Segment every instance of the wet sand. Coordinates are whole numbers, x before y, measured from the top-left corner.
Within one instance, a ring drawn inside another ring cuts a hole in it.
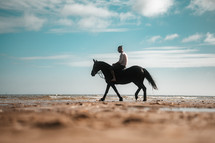
[[[58,143],[60,142],[69,143],[73,142],[78,143],[84,142],[101,143],[101,142],[106,143],[115,142],[119,143],[144,142],[156,143],[160,142],[171,143],[199,143],[204,142],[211,143],[215,143],[215,112],[213,111],[215,108],[215,98],[203,98],[199,99],[195,97],[183,98],[185,97],[148,97],[148,102],[142,102],[141,99],[135,102],[134,97],[124,97],[125,101],[123,102],[118,102],[116,97],[107,97],[107,102],[99,102],[98,98],[102,96],[83,96],[71,97],[67,96],[63,97],[47,96],[41,97],[28,97],[12,98],[0,97],[0,142],[3,143]],[[203,108],[213,112],[193,110],[188,111],[184,110],[180,111],[172,110],[170,109],[187,109]]]

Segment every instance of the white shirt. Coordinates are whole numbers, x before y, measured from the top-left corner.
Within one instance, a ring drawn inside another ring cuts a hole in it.
[[[120,54],[120,58],[118,62],[122,65],[125,66],[127,65],[128,57],[127,59],[127,54],[124,52],[123,52]]]

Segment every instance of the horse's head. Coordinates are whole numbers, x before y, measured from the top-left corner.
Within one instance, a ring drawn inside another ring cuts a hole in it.
[[[98,62],[98,61],[93,59],[94,63],[93,68],[91,74],[93,76],[95,76],[100,69]]]

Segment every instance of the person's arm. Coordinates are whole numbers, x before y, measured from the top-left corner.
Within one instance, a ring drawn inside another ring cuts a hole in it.
[[[118,63],[122,64],[123,62],[123,54],[121,54],[120,57],[119,61],[116,63]]]
[[[112,64],[112,65],[116,65],[120,63],[122,60],[122,54],[121,54],[118,62]]]
[[[123,64],[124,56],[125,55],[121,54],[118,62],[117,63]]]

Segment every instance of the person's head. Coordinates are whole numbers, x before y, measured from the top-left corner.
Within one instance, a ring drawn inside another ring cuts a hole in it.
[[[119,47],[118,45],[118,51],[119,53],[123,52],[123,48],[121,44]]]

